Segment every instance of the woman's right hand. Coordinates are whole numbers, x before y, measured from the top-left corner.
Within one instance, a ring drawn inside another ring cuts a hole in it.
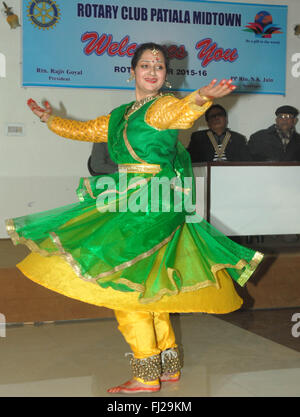
[[[39,106],[33,99],[29,99],[27,102],[28,105],[32,112],[38,117],[39,117],[42,122],[47,122],[49,118],[52,113],[52,109],[50,105],[47,101],[44,104],[44,108]]]

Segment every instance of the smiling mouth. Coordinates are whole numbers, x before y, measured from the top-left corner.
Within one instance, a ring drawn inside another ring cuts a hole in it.
[[[145,78],[145,81],[149,83],[153,84],[157,82],[157,79],[155,78]]]

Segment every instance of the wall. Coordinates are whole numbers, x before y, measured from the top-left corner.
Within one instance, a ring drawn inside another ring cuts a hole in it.
[[[21,48],[21,28],[11,30],[2,13],[0,17],[0,52],[6,56],[6,78],[0,78],[0,190],[1,194],[0,205],[0,238],[7,237],[3,222],[4,218],[20,216],[29,213],[47,209],[76,201],[75,190],[79,177],[89,175],[86,164],[92,144],[66,140],[55,136],[33,116],[26,106],[26,101],[31,97],[40,102],[46,98],[51,104],[56,114],[66,117],[84,120],[106,113],[119,104],[133,99],[133,93],[128,91],[49,88],[21,88],[22,61]],[[299,107],[299,97],[296,93],[300,84],[300,70],[294,67],[294,74],[299,77],[292,77],[292,56],[300,51],[300,37],[294,36],[294,26],[300,23],[300,0],[264,0],[264,4],[288,5],[287,86],[285,97],[271,95],[237,94],[223,100],[222,104],[229,110],[230,127],[248,136],[254,131],[274,123],[274,108],[286,103]],[[7,123],[22,123],[25,128],[25,135],[21,137],[11,137],[4,135]],[[21,0],[8,0],[8,4],[21,18]],[[191,131],[181,133],[181,140],[187,145]],[[194,129],[205,128],[203,120],[198,122]],[[99,77],[101,77],[101,68],[99,68]],[[256,1],[248,0],[248,4]]]

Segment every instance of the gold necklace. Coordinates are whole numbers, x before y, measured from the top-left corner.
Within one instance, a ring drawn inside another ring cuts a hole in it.
[[[143,105],[152,100],[163,95],[163,93],[160,93],[153,96],[149,96],[143,99],[135,101],[131,107],[127,110],[126,114],[126,118],[127,118],[132,114],[143,106]]]

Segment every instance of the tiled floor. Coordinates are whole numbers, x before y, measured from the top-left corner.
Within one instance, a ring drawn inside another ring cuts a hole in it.
[[[222,317],[203,314],[173,315],[172,319],[176,335],[184,354],[184,367],[182,377],[179,383],[164,383],[160,392],[146,397],[252,397],[296,397],[300,396],[300,337],[291,337],[291,316],[298,311],[279,310],[272,312],[240,312]],[[129,349],[118,330],[114,319],[102,319],[93,321],[70,322],[37,326],[29,325],[6,328],[6,337],[0,338],[0,397],[58,397],[113,397],[105,391],[109,387],[124,381],[129,377],[128,359],[124,355]],[[286,344],[286,336],[289,340]]]
[[[297,351],[300,353],[300,307],[296,308],[275,309],[265,310],[243,311],[237,311],[233,313],[218,317],[241,328],[280,344]]]

